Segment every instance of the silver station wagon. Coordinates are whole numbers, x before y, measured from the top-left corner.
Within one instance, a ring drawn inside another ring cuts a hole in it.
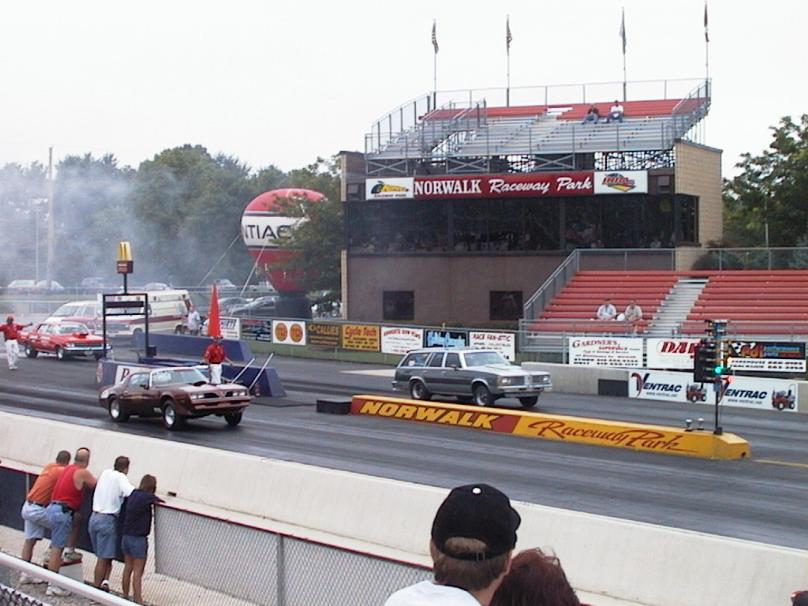
[[[492,405],[498,398],[517,398],[525,409],[534,407],[543,391],[552,387],[549,373],[538,371],[530,372],[510,363],[498,351],[457,347],[453,348],[431,348],[410,351],[397,366],[392,386],[395,391],[408,392],[413,399],[428,400],[432,395],[455,396],[462,401],[469,401],[481,406]]]

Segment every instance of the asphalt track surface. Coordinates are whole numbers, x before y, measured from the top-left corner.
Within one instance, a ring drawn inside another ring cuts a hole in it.
[[[183,431],[170,433],[156,420],[132,420],[122,425],[114,425],[96,401],[95,362],[81,360],[65,362],[42,356],[35,360],[21,359],[20,370],[11,373],[0,360],[0,410],[61,420],[101,428],[423,484],[446,487],[478,481],[493,483],[517,500],[808,550],[808,415],[725,408],[722,419],[725,430],[741,435],[751,443],[752,459],[737,461],[711,461],[525,438],[465,429],[372,417],[322,415],[315,412],[314,404],[317,398],[346,398],[355,393],[391,393],[388,377],[363,373],[381,367],[277,357],[273,362],[287,388],[286,398],[265,400],[249,407],[239,428],[229,429],[221,418],[195,420]],[[540,400],[539,409],[543,412],[683,426],[683,419],[703,417],[711,429],[712,407],[547,392]]]

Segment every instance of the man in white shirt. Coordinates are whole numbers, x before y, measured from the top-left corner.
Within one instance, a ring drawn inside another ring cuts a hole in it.
[[[608,298],[604,300],[604,303],[599,306],[596,316],[598,320],[612,320],[616,318],[617,313],[616,309]]]
[[[105,469],[98,478],[93,499],[93,511],[88,522],[88,530],[97,560],[94,571],[94,586],[109,592],[109,579],[112,568],[112,562],[117,553],[117,531],[118,519],[123,501],[135,489],[126,476],[129,470],[130,461],[128,457],[120,456],[115,459],[113,469]]]
[[[609,111],[607,118],[607,122],[617,121],[623,123],[624,109],[621,103],[617,100],[615,100]]]
[[[421,582],[394,592],[384,606],[487,606],[510,567],[511,555],[517,540],[516,532],[521,522],[519,514],[513,509],[507,496],[492,486],[485,484],[473,484],[454,488],[438,509],[432,525],[430,551],[433,561],[434,580]]]
[[[195,307],[191,307],[188,313],[186,321],[187,331],[190,335],[198,335],[201,327],[201,317],[198,311]]]

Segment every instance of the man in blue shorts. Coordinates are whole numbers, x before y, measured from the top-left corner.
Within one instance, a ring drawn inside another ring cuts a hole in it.
[[[112,561],[117,555],[117,532],[118,518],[123,500],[131,494],[134,488],[127,478],[130,462],[126,456],[119,456],[115,460],[113,469],[104,470],[99,476],[93,499],[93,512],[89,520],[88,529],[97,560],[94,572],[94,586],[109,592],[109,578],[112,568]]]

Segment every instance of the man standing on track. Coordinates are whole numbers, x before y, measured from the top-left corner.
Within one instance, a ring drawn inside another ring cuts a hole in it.
[[[45,530],[50,528],[46,513],[46,509],[50,503],[54,486],[65,468],[70,462],[71,456],[68,451],[63,450],[58,453],[54,462],[45,466],[29,491],[26,496],[26,502],[22,505],[21,516],[24,521],[25,538],[22,551],[21,559],[28,562],[32,561],[33,551],[36,543],[45,536]],[[20,578],[20,584],[45,582],[23,573]]]
[[[98,478],[93,498],[93,511],[89,519],[88,530],[97,560],[94,571],[94,583],[96,587],[105,591],[109,591],[109,579],[112,568],[112,562],[117,553],[117,542],[118,518],[124,498],[128,497],[135,488],[126,477],[129,470],[130,460],[125,456],[119,456],[115,459],[113,469],[105,469]]]
[[[19,331],[26,327],[31,326],[31,323],[23,325],[14,323],[14,317],[9,315],[6,320],[6,324],[0,326],[0,330],[3,334],[5,339],[5,346],[9,370],[17,370],[16,363],[19,357],[19,344],[18,346]]]
[[[203,357],[204,361],[208,364],[210,373],[210,383],[216,385],[221,384],[222,374],[222,362],[226,361],[231,364],[233,363],[226,355],[224,349],[221,336],[213,336],[213,342],[207,348]]]
[[[85,488],[93,488],[96,484],[96,480],[92,473],[87,469],[90,458],[90,452],[88,448],[79,448],[76,452],[73,464],[66,467],[57,481],[52,494],[52,501],[46,510],[48,521],[51,527],[51,549],[48,569],[53,572],[58,573],[61,567],[63,550],[67,543],[72,530],[74,517],[81,508],[83,501]],[[64,596],[70,593],[55,585],[49,585],[45,595],[52,596]]]

